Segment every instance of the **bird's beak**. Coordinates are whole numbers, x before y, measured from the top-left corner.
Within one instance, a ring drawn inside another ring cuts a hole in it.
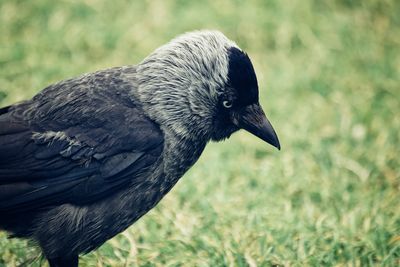
[[[277,136],[270,122],[269,122],[260,105],[258,103],[248,106],[239,112],[236,122],[238,127],[242,128],[251,133],[270,144],[280,150],[281,146]]]

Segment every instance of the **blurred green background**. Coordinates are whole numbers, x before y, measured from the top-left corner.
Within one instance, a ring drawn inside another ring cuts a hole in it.
[[[153,50],[177,35],[190,30],[207,28],[220,30],[246,50],[252,59],[258,76],[261,92],[261,101],[281,140],[282,151],[276,151],[249,134],[240,132],[224,143],[210,144],[199,161],[158,206],[125,232],[103,245],[100,249],[81,258],[82,266],[366,266],[400,266],[400,2],[396,0],[334,0],[330,1],[304,0],[240,1],[102,1],[0,0],[0,105],[6,105],[29,98],[47,85],[66,78],[108,67],[138,63]],[[0,233],[0,266],[16,266],[22,264],[37,266],[46,264],[38,255],[38,250],[24,241],[7,239],[5,233]]]

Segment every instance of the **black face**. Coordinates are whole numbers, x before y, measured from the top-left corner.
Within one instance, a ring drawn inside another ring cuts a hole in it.
[[[252,64],[247,54],[235,47],[231,47],[228,52],[229,61],[228,80],[225,91],[225,94],[221,96],[216,118],[215,119],[216,130],[212,139],[218,141],[229,137],[235,131],[239,130],[239,127],[232,123],[234,114],[247,106],[258,103],[258,85],[256,75]]]
[[[228,80],[224,94],[220,96],[217,112],[214,118],[214,130],[212,139],[216,141],[222,140],[229,137],[232,133],[240,129],[244,129],[266,142],[279,149],[281,148],[279,140],[277,135],[271,124],[265,115],[258,101],[258,88],[257,79],[254,70],[248,55],[236,48],[231,48],[229,51],[229,65]]]

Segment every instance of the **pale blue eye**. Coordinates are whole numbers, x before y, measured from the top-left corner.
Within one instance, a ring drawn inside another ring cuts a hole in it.
[[[226,101],[222,101],[224,102],[222,103],[225,108],[231,108],[233,104],[231,101],[225,100]]]

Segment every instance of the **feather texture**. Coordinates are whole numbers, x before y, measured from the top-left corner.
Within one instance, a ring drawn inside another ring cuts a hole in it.
[[[139,105],[132,102],[127,93],[112,94],[108,92],[113,87],[118,90],[124,89],[125,82],[116,75],[106,79],[109,70],[90,78],[86,76],[76,80],[70,80],[51,86],[30,101],[8,108],[0,117],[0,212],[17,213],[55,205],[62,203],[80,204],[92,202],[105,196],[110,195],[123,186],[127,186],[134,180],[140,183],[144,173],[154,164],[161,155],[163,144],[163,135],[157,125],[145,116]],[[61,93],[68,89],[68,99]]]

